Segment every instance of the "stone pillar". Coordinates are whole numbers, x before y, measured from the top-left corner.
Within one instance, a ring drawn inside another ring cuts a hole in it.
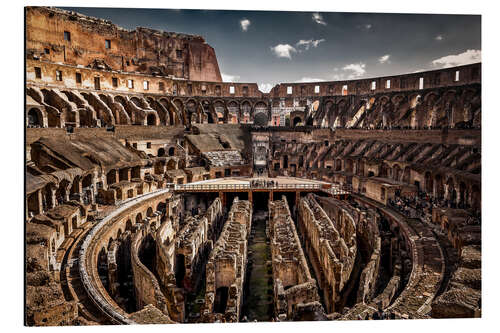
[[[248,191],[248,198],[249,202],[253,204],[253,193],[250,189],[250,191]]]
[[[219,192],[219,197],[221,201],[222,206],[225,207],[226,203],[226,196],[224,192],[220,191]]]

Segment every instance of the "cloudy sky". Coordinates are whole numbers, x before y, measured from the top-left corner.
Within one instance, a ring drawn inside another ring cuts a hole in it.
[[[215,50],[224,81],[245,82],[257,82],[263,91],[268,91],[274,84],[282,82],[302,82],[350,79],[399,74],[477,62],[481,61],[481,17],[472,15],[372,14],[366,13],[233,11],[197,10],[141,9],[94,8],[64,8],[84,14],[107,19],[124,28],[131,29],[140,26],[163,30],[202,35]]]

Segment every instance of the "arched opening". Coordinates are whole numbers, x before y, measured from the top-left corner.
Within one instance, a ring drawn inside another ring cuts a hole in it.
[[[97,268],[99,277],[101,281],[101,282],[108,293],[110,292],[109,285],[108,269],[107,256],[107,252],[105,248],[103,246],[100,251],[98,255],[98,259]]]
[[[147,217],[152,217],[153,215],[153,209],[150,207],[148,208],[146,213]]]
[[[69,195],[68,191],[69,187],[69,181],[68,181],[64,179],[59,184],[59,186],[56,192],[56,202],[57,200],[58,204],[61,204],[66,201]]]
[[[54,207],[55,206],[53,201],[52,188],[53,185],[50,183],[46,185],[43,190],[42,205],[44,211],[46,211]]]
[[[380,166],[379,177],[388,178],[389,175],[388,174],[389,168],[387,164],[384,163]]]
[[[170,159],[167,163],[167,170],[172,170],[176,169],[176,164],[174,159]]]
[[[163,148],[159,148],[158,151],[157,156],[160,157],[161,157],[165,156],[165,149]]]
[[[112,237],[110,237],[108,241],[108,243],[107,247],[108,251],[109,251],[112,245],[113,241],[114,241]]]
[[[166,212],[166,204],[165,202],[161,202],[157,204],[156,211],[160,212],[163,216]]]
[[[109,171],[106,176],[106,181],[108,186],[116,183],[117,181],[117,174],[116,170],[113,169]]]
[[[168,155],[170,156],[174,156],[175,152],[175,148],[174,147],[170,147],[168,151]]]
[[[297,116],[297,118],[296,116],[293,120],[293,127],[295,127],[299,124],[300,124],[302,120],[301,118]]]
[[[299,158],[298,163],[298,167],[301,168],[303,167],[304,161],[303,155],[300,155]]]
[[[42,127],[43,125],[43,119],[42,114],[40,110],[36,108],[31,108],[28,112],[28,116],[27,123],[28,127]]]
[[[258,126],[267,126],[268,124],[268,118],[267,114],[263,112],[260,112],[255,115],[254,124]]]
[[[139,212],[136,216],[136,223],[142,223],[142,214],[140,213]]]
[[[283,164],[282,168],[286,169],[287,167],[288,169],[288,157],[289,156],[285,155],[283,157]]]
[[[156,125],[156,118],[154,114],[150,113],[149,115],[148,113],[147,120],[147,124],[148,126],[152,126]]]
[[[142,264],[152,273],[156,276],[156,269],[155,265],[156,261],[156,243],[154,239],[151,234],[148,234],[142,241],[138,251],[138,256]]]
[[[213,124],[214,122],[214,120],[212,114],[209,112],[205,113],[207,114],[207,119],[208,123],[209,123]]]
[[[131,220],[129,218],[126,223],[126,230],[128,231],[132,231],[133,225]]]

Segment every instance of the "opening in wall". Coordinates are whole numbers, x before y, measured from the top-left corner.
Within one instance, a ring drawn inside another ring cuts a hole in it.
[[[42,68],[38,67],[33,68],[35,69],[35,78],[37,79],[41,79],[42,75],[41,74],[41,69]]]

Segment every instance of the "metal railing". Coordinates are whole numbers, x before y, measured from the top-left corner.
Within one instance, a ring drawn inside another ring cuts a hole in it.
[[[313,184],[309,183],[287,184],[281,184],[277,183],[271,184],[260,184],[255,184],[178,184],[174,185],[174,191],[216,191],[239,190],[257,190],[261,189],[274,190],[320,190],[334,195],[347,194],[353,190],[347,185],[342,186],[339,184]]]
[[[318,184],[303,183],[299,184],[234,184],[176,184],[173,190],[180,191],[194,191],[201,190],[206,191],[212,190],[216,191],[229,190],[246,190],[261,189],[280,190],[284,189],[297,190],[320,190],[325,186],[322,184]]]

